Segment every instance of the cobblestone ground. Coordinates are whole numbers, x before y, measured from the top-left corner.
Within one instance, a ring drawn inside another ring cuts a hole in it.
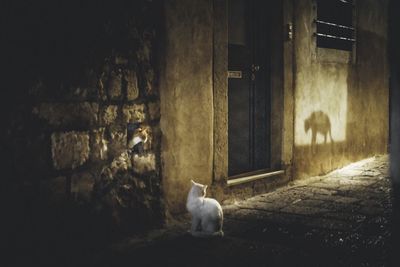
[[[247,200],[223,207],[225,218],[224,224],[225,238],[195,239],[186,233],[189,223],[183,223],[166,230],[156,231],[141,239],[128,239],[124,242],[114,245],[107,251],[90,259],[91,264],[110,266],[130,264],[134,266],[309,266],[385,266],[390,235],[390,219],[392,211],[391,184],[388,174],[388,156],[380,156],[358,162],[324,176],[314,177],[296,182],[267,194],[260,195]]]

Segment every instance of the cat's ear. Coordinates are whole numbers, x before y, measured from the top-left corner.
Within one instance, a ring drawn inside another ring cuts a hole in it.
[[[191,178],[191,184],[194,185],[195,185],[195,183]]]

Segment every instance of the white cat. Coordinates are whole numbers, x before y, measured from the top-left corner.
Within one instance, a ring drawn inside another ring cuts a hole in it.
[[[192,219],[191,232],[192,235],[197,237],[220,236],[222,237],[224,234],[222,230],[223,220],[223,212],[221,206],[216,199],[208,198],[205,197],[206,193],[207,185],[203,185],[195,182],[191,179],[192,186],[189,192],[186,205],[187,209],[191,215]]]

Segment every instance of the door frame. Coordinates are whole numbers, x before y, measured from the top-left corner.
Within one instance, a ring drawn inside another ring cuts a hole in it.
[[[271,30],[269,2],[257,0],[235,0],[243,8],[240,20],[236,14],[230,19],[230,11],[228,11],[228,40],[230,39],[229,35],[236,27],[243,30],[242,36],[246,39],[241,43],[233,42],[228,44],[228,65],[229,71],[241,70],[242,76],[238,79],[228,78],[228,173],[229,179],[249,173],[262,171],[266,173],[270,168],[271,141],[270,104],[271,81],[270,62],[271,41],[269,34]],[[229,25],[233,18],[234,22],[239,20],[242,24]],[[227,10],[231,9],[229,5],[233,0],[229,0]]]
[[[278,170],[284,170],[285,174],[280,179],[285,181],[290,179],[291,175],[294,139],[293,129],[294,107],[294,94],[293,90],[294,86],[293,67],[293,39],[284,39],[286,25],[292,25],[293,21],[293,2],[290,0],[274,0],[270,2],[278,9],[277,12],[271,12],[274,16],[271,23],[276,26],[271,29],[272,40],[271,45],[271,149],[271,171]],[[228,69],[228,0],[213,0],[214,17],[213,30],[213,88],[214,128],[213,141],[214,145],[213,174],[213,184],[221,185],[225,187],[228,185]],[[268,182],[269,178],[264,180]]]

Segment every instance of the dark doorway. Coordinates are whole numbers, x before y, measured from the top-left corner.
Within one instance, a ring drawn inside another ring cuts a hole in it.
[[[228,67],[229,71],[228,92],[228,173],[229,176],[270,168],[270,68],[269,42],[270,30],[268,1],[252,0],[228,0],[228,7],[228,46]]]

